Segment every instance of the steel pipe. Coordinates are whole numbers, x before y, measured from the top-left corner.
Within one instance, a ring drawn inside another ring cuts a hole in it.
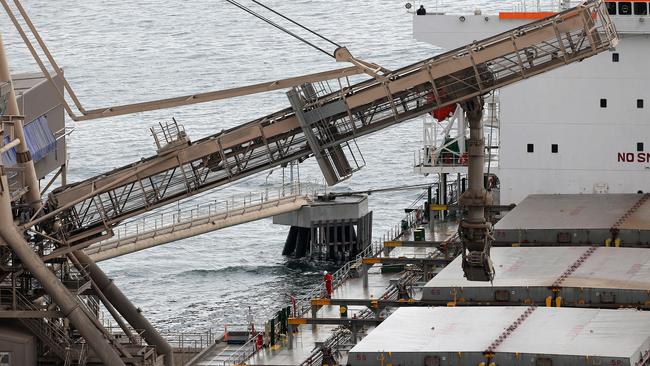
[[[149,345],[156,346],[158,353],[165,356],[164,361],[166,366],[173,366],[173,350],[169,343],[161,336],[153,326],[129,300],[114,283],[89,256],[81,250],[77,250],[73,254],[82,266],[86,267],[93,281],[97,286],[106,298],[130,325],[135,329],[144,331],[143,337]]]
[[[23,264],[41,284],[45,290],[59,307],[64,316],[70,321],[105,365],[125,365],[116,351],[84,311],[78,301],[60,281],[53,272],[48,269],[26,241],[13,222],[11,208],[11,201],[7,178],[4,174],[0,179],[1,183],[0,192],[0,236],[13,251]]]

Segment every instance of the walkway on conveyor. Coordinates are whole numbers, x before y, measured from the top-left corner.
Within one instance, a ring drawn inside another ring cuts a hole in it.
[[[114,229],[114,236],[109,239],[91,245],[84,250],[93,260],[100,261],[109,259],[164,244],[213,231],[297,210],[313,201],[321,190],[320,186],[296,183],[256,193],[252,193],[232,198],[226,201],[215,201],[208,204],[194,206],[190,209],[167,211],[137,219],[121,225]]]

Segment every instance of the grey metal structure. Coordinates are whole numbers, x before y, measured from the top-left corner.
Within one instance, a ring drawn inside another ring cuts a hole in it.
[[[548,304],[553,306],[616,307],[627,306],[647,308],[650,303],[650,251],[644,248],[589,248],[583,247],[522,247],[508,248],[500,247],[492,249],[494,265],[498,272],[492,283],[467,281],[463,276],[459,258],[443,269],[422,288],[422,300],[436,301],[444,304],[449,302],[458,305],[501,305]],[[586,252],[590,254],[583,258]]]
[[[381,324],[349,352],[348,363],[354,366],[377,365],[433,365],[437,366],[466,365],[487,365],[491,362],[498,366],[543,365],[581,366],[586,365],[617,365],[626,366],[645,365],[650,355],[650,313],[632,310],[618,310],[558,308],[496,307],[438,307],[434,308],[400,308]],[[504,336],[507,328],[508,335]]]
[[[65,121],[65,111],[57,96],[58,92],[41,73],[29,73],[12,75],[14,88],[17,94],[17,101],[25,120],[25,129],[39,118],[44,118],[51,132],[56,140],[56,149],[34,163],[38,179],[42,179],[51,172],[61,169],[61,173],[57,175],[62,177],[61,184],[66,184],[65,179],[66,175],[65,168],[67,157]],[[62,89],[63,75],[52,75],[52,80],[58,87]]]
[[[372,212],[368,212],[368,200],[366,195],[356,195],[340,197],[329,197],[325,195],[295,211],[273,216],[273,224],[291,225],[283,251],[283,255],[292,255],[297,258],[306,256],[314,259],[346,262],[353,259],[371,244],[372,236]]]
[[[647,194],[567,194],[565,195],[530,195],[496,224],[494,229],[495,245],[578,245],[582,244],[636,246],[650,247],[650,202]]]
[[[38,224],[59,240],[69,245],[88,243],[110,236],[112,227],[125,219],[155,208],[293,160],[302,160],[312,155],[321,156],[320,164],[329,164],[323,171],[329,183],[334,184],[350,175],[352,167],[363,165],[352,153],[354,139],[428,112],[432,109],[484,95],[493,90],[585,58],[606,50],[617,42],[615,31],[601,2],[590,2],[547,19],[538,21],[394,71],[355,85],[349,85],[346,79],[339,79],[332,84],[308,85],[290,93],[291,107],[240,126],[193,142],[176,125],[161,134],[172,137],[164,141],[157,155],[87,180],[59,188],[48,197],[47,214],[25,225],[31,227]],[[345,106],[343,111],[330,105]],[[317,121],[308,116],[322,116]],[[599,17],[590,16],[595,11]]]

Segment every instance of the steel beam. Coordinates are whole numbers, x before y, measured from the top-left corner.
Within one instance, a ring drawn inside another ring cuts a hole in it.
[[[362,259],[362,263],[367,265],[376,264],[392,265],[399,264],[403,265],[412,264],[426,265],[430,266],[439,267],[443,267],[450,263],[454,258],[447,259],[431,258],[422,257],[424,258],[392,257],[367,257]]]
[[[84,338],[97,355],[106,365],[125,365],[116,350],[109,343],[100,330],[96,328],[93,322],[84,311],[78,300],[61,282],[53,272],[49,270],[26,241],[13,222],[11,208],[11,199],[6,175],[0,175],[0,236],[13,251],[23,264],[40,283],[65,315]]]
[[[58,311],[42,311],[12,310],[0,310],[0,318],[12,318],[16,319],[35,318],[41,319],[44,318],[62,318],[64,317],[62,313]]]
[[[306,324],[319,325],[340,325],[349,326],[353,325],[370,326],[375,326],[380,324],[384,319],[382,318],[288,318],[288,325],[302,325]]]

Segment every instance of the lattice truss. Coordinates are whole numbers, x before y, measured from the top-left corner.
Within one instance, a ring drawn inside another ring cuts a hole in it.
[[[110,229],[125,219],[152,209],[293,160],[301,161],[312,155],[322,156],[331,169],[326,177],[330,185],[348,177],[364,163],[354,155],[356,138],[396,124],[441,107],[463,101],[524,79],[591,56],[608,49],[616,44],[617,36],[602,2],[594,1],[541,20],[353,85],[346,78],[323,83],[305,85],[292,91],[299,102],[288,108],[229,130],[192,142],[179,133],[180,144],[160,149],[157,155],[76,184],[56,189],[48,198],[46,215],[38,220],[38,224],[58,240],[67,244],[96,241],[112,234]],[[349,164],[349,156],[355,161]]]

